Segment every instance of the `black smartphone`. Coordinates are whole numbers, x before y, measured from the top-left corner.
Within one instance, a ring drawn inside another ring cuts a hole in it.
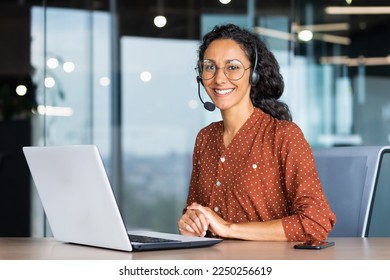
[[[335,242],[331,241],[309,241],[311,242],[307,242],[294,245],[294,248],[297,249],[313,249],[318,250],[322,249],[335,245]]]

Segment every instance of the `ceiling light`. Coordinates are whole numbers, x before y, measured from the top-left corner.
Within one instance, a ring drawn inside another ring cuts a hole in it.
[[[16,91],[17,95],[22,96],[26,95],[27,91],[27,87],[24,85],[19,85],[16,87]]]
[[[255,27],[255,32],[261,35],[272,37],[285,40],[294,40],[295,38],[295,36],[294,35],[290,33],[277,30],[273,29],[266,28],[260,27]]]
[[[303,30],[298,33],[298,38],[302,41],[307,42],[313,39],[313,32],[309,30]]]
[[[59,63],[58,59],[56,58],[49,58],[47,61],[47,65],[50,69],[54,69],[58,67]]]
[[[54,87],[56,83],[54,78],[50,77],[46,77],[44,82],[45,86],[45,87],[49,88],[53,88]]]
[[[390,6],[374,6],[362,7],[364,6],[358,7],[353,7],[347,6],[349,7],[342,7],[330,6],[325,8],[325,12],[328,14],[334,14],[332,15],[341,14],[390,14]]]
[[[323,64],[329,64],[346,65],[352,67],[361,66],[359,65],[369,66],[373,66],[390,65],[390,55],[383,57],[366,57],[362,56],[355,58],[350,58],[346,56],[339,56],[321,57],[319,61]]]
[[[301,25],[293,24],[291,29],[295,32],[299,32],[303,30],[309,30],[313,32],[320,32],[339,31],[344,31],[349,30],[350,26],[349,23],[333,23],[329,24],[325,24],[305,25]]]
[[[313,35],[313,39],[320,40],[325,42],[337,44],[342,45],[350,45],[351,43],[351,41],[349,37],[333,35],[329,34],[315,33]]]
[[[259,27],[255,27],[255,32],[260,35],[265,36],[271,37],[284,40],[288,40],[295,41],[296,37],[295,38],[295,34],[267,28]],[[316,33],[312,33],[313,36],[312,39],[326,42],[336,44],[346,45],[350,45],[351,41],[348,37],[339,36],[328,34]]]
[[[75,68],[75,64],[72,62],[65,62],[63,65],[63,70],[68,73],[69,73],[73,72]]]
[[[151,80],[152,76],[152,75],[149,71],[145,71],[140,74],[140,79],[144,82],[149,82]]]
[[[167,20],[165,16],[156,16],[154,19],[154,23],[157,27],[161,28],[165,26],[167,22]]]
[[[54,116],[69,117],[73,115],[74,113],[73,109],[69,107],[60,107],[50,106],[38,105],[37,108],[37,113],[41,115]]]
[[[99,84],[104,87],[106,87],[110,85],[111,84],[111,80],[107,77],[103,76],[105,77],[101,77],[99,80]]]

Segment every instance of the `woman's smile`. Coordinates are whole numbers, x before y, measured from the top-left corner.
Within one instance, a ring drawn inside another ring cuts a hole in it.
[[[234,89],[233,88],[225,89],[219,89],[215,88],[214,91],[217,95],[227,95],[231,93],[231,91],[232,93]]]

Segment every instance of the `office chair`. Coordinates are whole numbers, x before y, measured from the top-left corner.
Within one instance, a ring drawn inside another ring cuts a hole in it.
[[[390,154],[390,146],[356,146],[352,147],[337,147],[312,149],[318,173],[326,196],[333,211],[336,213],[337,219],[336,225],[329,235],[331,237],[367,237],[374,227],[373,221],[378,224],[377,219],[381,220],[384,214],[373,202],[378,200],[373,199],[377,189],[378,177],[381,168],[383,156]],[[390,228],[387,233],[382,230],[380,234],[390,236]],[[387,193],[390,193],[390,182],[387,182]],[[386,184],[381,185],[381,189],[386,189]],[[389,213],[384,216],[388,217]]]

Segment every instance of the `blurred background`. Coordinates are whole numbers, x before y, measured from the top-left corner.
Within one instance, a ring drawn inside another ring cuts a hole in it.
[[[54,1],[2,0],[0,7],[0,236],[45,236],[50,234],[39,199],[36,194],[21,148],[26,145],[46,145],[97,144],[99,148],[125,221],[127,225],[163,231],[176,232],[176,222],[185,206],[191,169],[192,150],[197,132],[210,122],[220,120],[219,112],[210,113],[204,109],[197,96],[196,72],[197,49],[201,36],[217,24],[233,23],[256,32],[278,58],[285,83],[285,92],[282,98],[290,107],[294,120],[301,128],[312,147],[371,145],[390,145],[390,2],[386,0],[189,0],[148,0],[136,1],[114,0],[62,0]]]

